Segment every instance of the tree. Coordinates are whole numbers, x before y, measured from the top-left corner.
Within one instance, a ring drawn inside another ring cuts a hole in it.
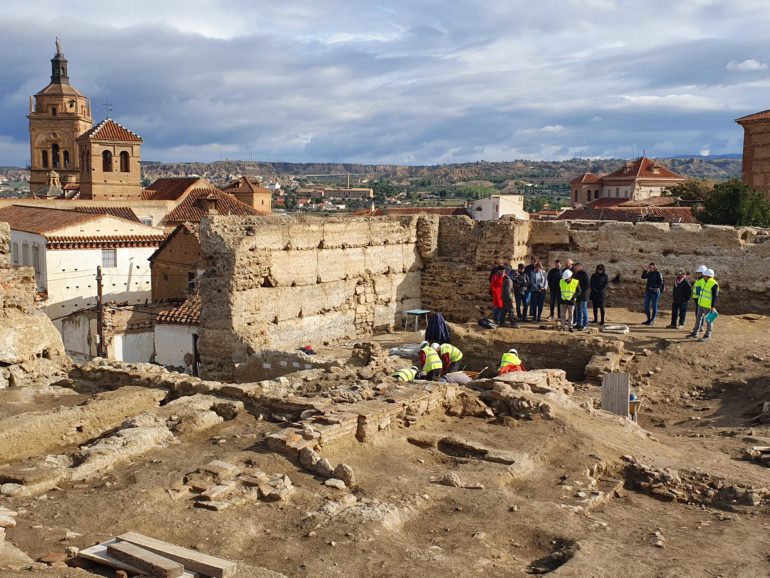
[[[705,199],[703,209],[696,213],[696,217],[703,223],[738,226],[747,226],[770,227],[770,201],[764,193],[754,190],[738,179],[733,179],[714,186],[712,191]]]
[[[702,201],[710,194],[713,189],[713,184],[707,180],[701,179],[688,178],[685,182],[677,184],[664,190],[663,196],[680,198],[685,201]]]

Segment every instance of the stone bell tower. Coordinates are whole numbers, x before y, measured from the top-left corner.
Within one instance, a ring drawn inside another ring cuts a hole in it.
[[[68,63],[62,52],[60,41],[56,38],[56,52],[51,61],[52,68],[49,85],[30,98],[29,122],[31,163],[30,192],[34,194],[47,187],[48,173],[53,170],[59,174],[63,184],[79,182],[80,168],[79,164],[80,154],[75,139],[93,126],[89,100],[70,85],[68,74]]]

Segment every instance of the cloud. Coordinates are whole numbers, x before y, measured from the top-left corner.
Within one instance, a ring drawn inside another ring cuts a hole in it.
[[[534,9],[524,0],[499,3],[471,1],[391,0],[386,6],[349,0],[301,0],[285,3],[232,0],[135,0],[128,11],[125,6],[87,0],[66,6],[52,0],[11,1],[0,4],[0,65],[5,79],[0,87],[0,154],[0,164],[25,164],[27,159],[27,97],[47,85],[54,36],[61,33],[73,85],[90,97],[96,121],[106,113],[101,105],[109,98],[115,119],[144,137],[143,159],[204,161],[240,157],[266,160],[390,162],[424,164],[461,161],[560,158],[575,156],[628,156],[644,149],[650,156],[710,149],[713,154],[740,152],[742,132],[732,119],[765,108],[769,82],[760,74],[770,56],[765,40],[770,14],[759,0],[669,2],[650,0],[630,18],[620,2],[609,0],[541,0]]]
[[[759,61],[755,59],[748,59],[741,62],[731,61],[726,65],[726,69],[733,71],[739,71],[743,72],[763,70],[767,70],[768,67],[766,63]]]

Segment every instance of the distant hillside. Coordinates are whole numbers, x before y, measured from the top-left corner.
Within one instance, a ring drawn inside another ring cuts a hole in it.
[[[474,180],[486,180],[496,182],[511,179],[529,180],[566,181],[584,172],[607,173],[615,170],[624,164],[624,159],[593,160],[589,159],[574,159],[566,161],[534,161],[518,160],[506,162],[480,162],[428,166],[370,165],[347,163],[303,163],[224,161],[208,163],[172,163],[142,162],[143,175],[150,180],[164,176],[179,176],[198,175],[216,182],[224,182],[233,176],[244,174],[265,176],[269,178],[304,177],[320,175],[350,175],[356,179],[389,179],[396,180],[429,179],[435,183],[449,183]],[[724,157],[680,157],[668,159],[661,159],[661,163],[683,176],[721,180],[739,176],[741,172],[741,158]]]

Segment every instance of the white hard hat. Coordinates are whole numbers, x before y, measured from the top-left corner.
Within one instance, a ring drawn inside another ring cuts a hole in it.
[[[517,349],[513,348],[512,348],[508,350],[509,353],[513,353],[517,355],[518,353]]]
[[[427,341],[422,341],[419,346],[420,349],[422,349],[429,345],[429,342]]]
[[[712,269],[707,269],[703,272],[703,276],[712,277],[714,277],[715,273],[716,272]]]
[[[433,343],[432,345],[431,343],[431,348],[435,349],[433,350],[438,350],[440,347],[441,346],[437,343]]]
[[[573,275],[573,274],[571,270],[565,270],[562,275],[562,279],[565,280],[566,280],[570,279]]]
[[[696,273],[700,273],[703,274],[707,269],[708,268],[704,265],[700,265],[696,270]]]

